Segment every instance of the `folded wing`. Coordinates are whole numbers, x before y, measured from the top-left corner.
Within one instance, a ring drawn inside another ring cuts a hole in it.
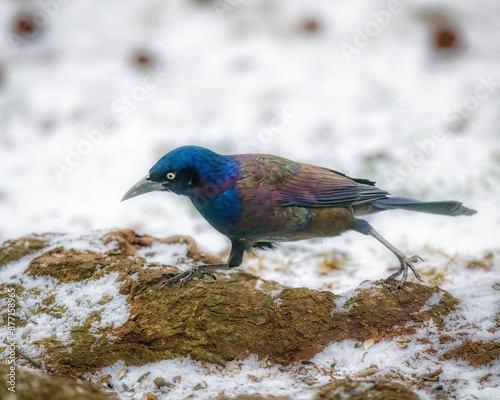
[[[353,179],[335,171],[302,163],[300,170],[295,174],[287,176],[282,182],[277,192],[277,200],[284,206],[319,207],[337,207],[354,206],[371,202],[375,200],[385,198],[389,193],[374,186],[374,182],[362,179]]]

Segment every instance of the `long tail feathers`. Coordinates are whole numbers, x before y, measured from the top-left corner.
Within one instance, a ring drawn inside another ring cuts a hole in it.
[[[402,209],[410,211],[429,213],[453,216],[468,215],[473,215],[477,213],[477,211],[472,209],[466,208],[462,203],[455,201],[422,202],[413,199],[398,197],[387,197],[389,198],[380,199],[373,202],[371,204],[375,210],[379,210]]]

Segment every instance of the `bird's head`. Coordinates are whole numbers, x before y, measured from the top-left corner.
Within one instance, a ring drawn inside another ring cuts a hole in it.
[[[133,197],[153,191],[168,191],[183,195],[189,195],[194,189],[207,182],[214,182],[223,169],[227,157],[220,155],[202,147],[192,146],[184,146],[173,150],[166,154],[152,167],[147,175],[126,192],[121,201],[129,199]]]

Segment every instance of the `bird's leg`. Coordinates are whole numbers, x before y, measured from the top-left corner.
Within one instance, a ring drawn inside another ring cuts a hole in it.
[[[395,280],[398,276],[402,274],[402,279],[397,283],[396,289],[402,288],[408,276],[408,269],[411,269],[417,279],[423,282],[423,280],[413,265],[420,260],[424,261],[420,256],[416,255],[409,257],[395,247],[383,237],[367,222],[356,218],[357,224],[356,230],[361,233],[372,236],[395,254],[400,262],[400,268],[386,279],[386,283]]]
[[[195,278],[200,278],[207,276],[215,280],[214,272],[222,270],[228,270],[241,265],[244,252],[246,247],[242,242],[232,241],[232,249],[227,263],[215,264],[206,264],[192,267],[186,271],[175,275],[172,277],[165,280],[162,285],[170,285],[179,282],[183,285]]]
[[[206,276],[210,277],[213,279],[215,279],[213,272],[220,270],[227,270],[231,268],[228,264],[224,264],[206,264],[192,267],[185,271],[181,273],[176,274],[172,277],[165,279],[162,284],[168,286],[179,282],[183,285],[195,278],[202,278]]]

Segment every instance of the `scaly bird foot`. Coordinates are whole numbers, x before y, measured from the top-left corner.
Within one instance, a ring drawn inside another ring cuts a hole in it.
[[[180,282],[182,286],[183,286],[195,278],[200,278],[208,277],[214,280],[217,278],[211,273],[219,269],[227,269],[227,264],[207,264],[207,265],[203,265],[191,267],[187,271],[180,273],[172,275],[173,274],[166,274],[164,275],[166,279],[163,281],[161,286],[168,286]]]
[[[420,275],[417,271],[413,264],[419,261],[424,261],[420,256],[416,255],[410,257],[401,257],[400,260],[401,265],[397,272],[391,275],[386,279],[386,283],[393,281],[395,281],[398,276],[402,274],[402,279],[396,284],[396,290],[401,289],[406,281],[408,276],[408,269],[411,269],[415,276],[419,281],[424,282]]]

